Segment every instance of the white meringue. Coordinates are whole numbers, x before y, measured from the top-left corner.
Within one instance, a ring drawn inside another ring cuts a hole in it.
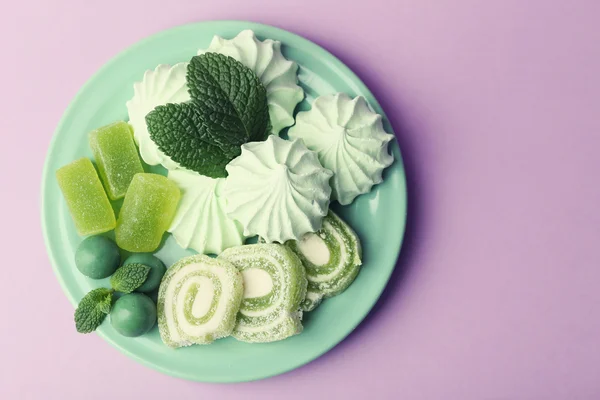
[[[145,118],[155,107],[169,103],[182,103],[190,100],[186,81],[187,67],[188,63],[180,63],[173,66],[162,64],[151,70],[146,71],[142,81],[134,83],[134,96],[126,103],[129,115],[129,122],[133,128],[135,141],[138,146],[142,158],[148,165],[156,165],[161,164],[168,169],[177,169],[180,165],[172,160],[160,150],[150,137]]]
[[[294,62],[287,60],[281,52],[281,42],[268,39],[261,41],[257,39],[253,31],[249,30],[244,30],[231,40],[224,39],[216,35],[207,49],[198,51],[198,56],[207,52],[215,52],[232,57],[254,71],[267,90],[267,98],[273,134],[278,134],[280,130],[293,124],[294,120],[293,112],[297,104],[303,100],[305,91],[297,84],[298,80],[297,75],[298,65]]]
[[[289,141],[271,135],[266,141],[246,143],[242,147],[241,155],[230,162],[226,168],[229,175],[225,183],[223,194],[227,201],[226,209],[229,216],[239,221],[244,227],[244,235],[259,235],[267,242],[284,242],[291,239],[298,240],[305,234],[320,229],[324,216],[327,215],[331,190],[329,183],[332,172],[322,167],[315,153],[308,150],[301,140]]]
[[[331,181],[332,191],[332,200],[338,200],[341,205],[350,204],[356,196],[369,192],[373,186],[382,182],[382,170],[392,164],[393,157],[388,150],[388,143],[395,137],[385,132],[382,125],[382,117],[371,109],[364,98],[360,96],[352,99],[347,94],[340,93],[333,95],[323,95],[314,100],[311,110],[298,113],[295,125],[287,132],[291,139],[303,139],[308,148],[316,152],[322,165],[335,173]]]
[[[221,191],[226,179],[222,178],[215,179],[204,176],[192,171],[180,169],[169,172],[168,178],[174,181],[180,189],[182,194],[175,216],[168,231],[172,233],[178,244],[184,248],[190,248],[204,254],[219,254],[226,248],[243,245],[245,238],[241,224],[228,217],[225,211],[225,200],[221,195]]]

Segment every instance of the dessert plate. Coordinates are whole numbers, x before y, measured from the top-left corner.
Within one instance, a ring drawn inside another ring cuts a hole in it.
[[[321,47],[301,37],[280,29],[260,24],[236,21],[213,21],[192,24],[164,31],[139,42],[120,54],[104,66],[83,86],[66,111],[54,135],[44,167],[42,187],[42,224],[46,245],[54,271],[65,293],[74,307],[89,290],[104,285],[108,287],[108,282],[92,280],[79,273],[75,266],[73,256],[80,240],[55,179],[55,170],[82,156],[91,157],[87,134],[94,129],[117,120],[127,120],[126,101],[133,96],[133,83],[141,78],[144,72],[162,63],[173,64],[191,59],[200,48],[207,48],[214,35],[231,38],[244,29],[253,29],[260,39],[268,38],[281,41],[284,55],[299,64],[299,80],[307,96],[297,109],[306,110],[316,96],[338,92],[364,96],[377,113],[384,114],[372,93],[348,67]],[[389,145],[396,161],[384,173],[384,181],[368,194],[360,196],[350,205],[342,207],[335,203],[331,207],[359,234],[364,250],[364,264],[356,281],[341,295],[324,301],[316,310],[304,315],[304,333],[283,341],[265,344],[246,344],[229,337],[206,346],[195,346],[173,350],[163,344],[156,328],[142,337],[130,338],[119,335],[106,320],[96,332],[116,348],[139,362],[169,375],[196,381],[211,382],[238,382],[262,379],[289,371],[312,361],[332,348],[350,334],[365,317],[381,295],[395,266],[404,233],[406,218],[406,189],[403,165],[397,141]],[[181,249],[169,234],[157,254],[168,266],[193,252]],[[392,134],[392,129],[384,116],[385,129]]]

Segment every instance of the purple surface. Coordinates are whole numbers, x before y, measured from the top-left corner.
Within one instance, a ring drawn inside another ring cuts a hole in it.
[[[600,38],[599,1],[491,0],[368,0],[352,7],[348,1],[203,1],[107,0],[93,5],[76,0],[22,1],[4,4],[0,17],[1,70],[0,123],[3,145],[0,149],[3,283],[0,334],[0,399],[201,399],[305,398],[435,399],[600,399],[600,300],[599,279],[600,191],[597,180],[600,165]],[[375,311],[349,338],[324,357],[296,371],[264,381],[234,385],[199,384],[171,378],[135,363],[95,336],[76,335],[72,320],[72,309],[54,277],[45,252],[39,222],[39,184],[47,146],[64,109],[80,87],[103,63],[142,37],[176,25],[206,19],[244,19],[276,25],[302,35],[324,46],[353,68],[378,97],[396,129],[407,164],[411,205],[408,235],[398,269]]]

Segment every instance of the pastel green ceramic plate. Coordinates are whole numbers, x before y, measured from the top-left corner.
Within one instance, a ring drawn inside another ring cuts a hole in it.
[[[55,273],[66,294],[74,306],[92,288],[108,285],[107,281],[93,281],[80,274],[74,264],[74,252],[80,241],[54,177],[58,168],[82,156],[91,156],[86,134],[96,128],[114,121],[127,119],[126,101],[133,96],[133,83],[142,78],[144,71],[155,68],[158,64],[188,61],[201,48],[207,48],[214,34],[230,38],[245,29],[253,29],[260,39],[271,38],[282,42],[284,55],[300,64],[299,79],[306,93],[306,99],[299,108],[306,109],[315,97],[324,94],[338,92],[364,96],[377,112],[383,113],[373,95],[354,73],[335,57],[314,43],[281,29],[253,23],[232,21],[215,21],[192,24],[168,30],[147,38],[126,50],[103,67],[80,91],[67,110],[55,134],[46,160],[42,188],[42,225],[48,251]],[[394,140],[391,145],[396,162],[384,172],[385,180],[370,193],[359,197],[350,207],[332,206],[359,233],[364,249],[364,265],[355,283],[341,295],[325,301],[314,311],[305,315],[305,329],[302,334],[280,342],[265,344],[247,344],[228,338],[207,346],[194,346],[175,350],[167,348],[161,341],[156,327],[148,334],[139,338],[126,338],[114,331],[107,320],[98,330],[98,334],[118,349],[141,363],[170,375],[191,380],[209,382],[237,382],[261,379],[286,372],[310,362],[334,347],[356,328],[379,298],[395,266],[404,233],[406,214],[406,191],[404,170],[398,145]],[[157,255],[168,265],[191,252],[179,248],[172,238],[168,237]],[[70,308],[59,312],[72,313]],[[393,132],[387,123],[386,130]]]

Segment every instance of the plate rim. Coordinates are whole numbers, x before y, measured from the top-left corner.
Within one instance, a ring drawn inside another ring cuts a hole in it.
[[[242,20],[209,20],[188,23],[161,30],[145,37],[126,47],[113,56],[92,74],[79,89],[63,112],[50,141],[43,165],[40,198],[41,224],[45,248],[54,274],[59,282],[63,293],[75,308],[78,302],[67,288],[66,283],[57,266],[58,262],[50,245],[49,234],[49,227],[46,220],[46,212],[47,202],[46,193],[48,189],[50,157],[55,150],[59,134],[64,128],[67,118],[86,90],[98,76],[125,57],[147,43],[177,31],[189,29],[199,25],[243,25],[242,29],[266,29],[275,31],[279,34],[300,42],[320,59],[327,59],[327,63],[332,69],[340,71],[342,75],[350,76],[359,90],[370,95],[369,103],[379,111],[392,129],[396,140],[392,142],[391,152],[397,151],[394,163],[402,163],[401,182],[403,193],[402,208],[397,210],[402,217],[400,231],[394,247],[398,250],[393,266],[386,274],[382,290],[375,296],[366,311],[349,330],[306,360],[302,360],[284,368],[279,368],[276,372],[240,379],[225,377],[221,379],[201,379],[191,373],[180,373],[139,356],[115,342],[101,330],[95,331],[102,339],[123,354],[141,364],[151,369],[173,377],[197,382],[214,383],[238,383],[260,380],[287,373],[303,366],[317,359],[330,351],[348,337],[364,320],[372,310],[388,286],[390,278],[397,266],[406,233],[408,202],[406,176],[402,153],[394,130],[388,117],[375,96],[358,75],[333,54],[318,44],[300,35],[282,28],[267,24]],[[285,45],[285,40],[280,41]]]

